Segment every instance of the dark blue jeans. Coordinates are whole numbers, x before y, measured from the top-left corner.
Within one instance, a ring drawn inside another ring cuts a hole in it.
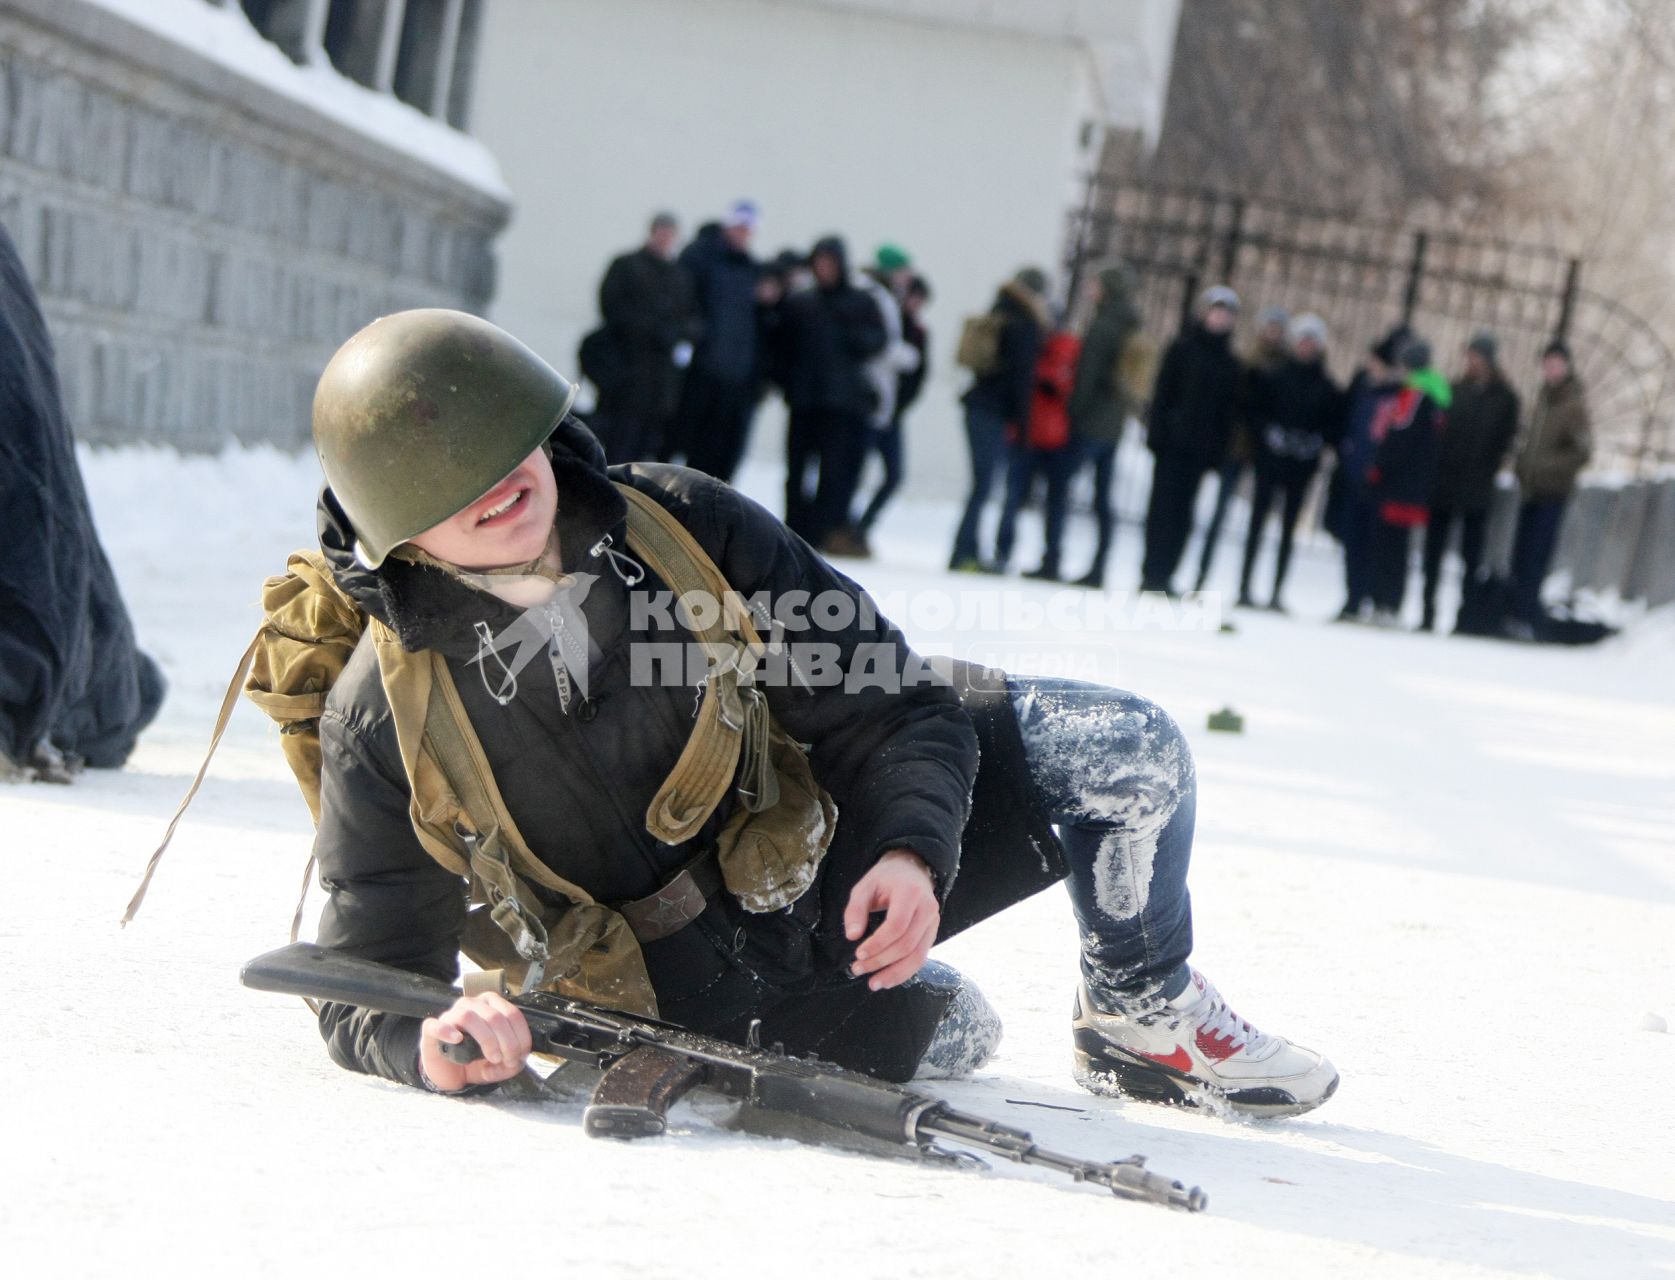
[[[972,478],[971,490],[957,531],[950,561],[951,566],[979,558],[978,543],[980,521],[1006,450],[1005,441],[1005,420],[1000,413],[981,404],[967,404],[965,414],[965,426],[971,462]]]
[[[1083,974],[1096,1007],[1138,1015],[1152,1012],[1186,987],[1192,939],[1190,903],[1186,882],[1195,822],[1195,770],[1190,748],[1175,722],[1156,704],[1128,692],[1068,679],[1013,677],[1009,682],[1036,797],[1057,827],[1069,866],[1068,886],[1081,937]]]
[[[1566,498],[1526,500],[1520,507],[1511,566],[1513,616],[1533,626],[1542,619],[1541,588],[1548,571],[1566,506]]]
[[[898,490],[903,476],[902,420],[899,414],[887,427],[870,429],[870,444],[878,453],[884,467],[883,480],[871,499],[858,523],[859,530],[864,535],[871,530],[885,505]]]
[[[1352,615],[1358,613],[1366,602],[1374,599],[1374,546],[1378,521],[1378,504],[1360,491],[1345,497],[1342,536],[1346,593],[1344,611]]]
[[[1004,503],[996,540],[996,562],[1002,566],[1009,562],[1015,541],[1017,516],[1030,498],[1037,476],[1044,476],[1046,481],[1045,544],[1042,566],[1056,575],[1059,569],[1070,483],[1081,461],[1081,448],[1073,443],[1056,450],[1040,450],[1018,445],[1009,450]]]

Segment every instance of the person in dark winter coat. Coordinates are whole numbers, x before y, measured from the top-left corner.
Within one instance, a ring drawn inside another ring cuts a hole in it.
[[[867,363],[887,347],[885,322],[873,300],[850,281],[846,247],[841,239],[831,235],[817,242],[809,256],[815,287],[785,300],[777,340],[783,344],[784,394],[789,410],[787,444],[786,523],[813,546],[821,547],[846,530],[877,400]],[[811,495],[808,486],[808,470],[818,463],[818,483]],[[852,545],[826,545],[827,551],[848,553]]]
[[[1217,498],[1202,543],[1196,585],[1198,592],[1206,588],[1228,509],[1245,473],[1251,466],[1253,451],[1248,413],[1256,381],[1278,368],[1289,356],[1286,333],[1290,317],[1284,306],[1269,305],[1259,313],[1253,342],[1246,359],[1240,390],[1240,409],[1226,457],[1218,469]]]
[[[1338,622],[1359,621],[1373,603],[1373,540],[1378,521],[1377,502],[1368,490],[1367,477],[1376,445],[1373,430],[1387,400],[1402,390],[1404,379],[1398,366],[1399,356],[1413,337],[1406,325],[1398,325],[1369,349],[1345,396],[1346,416],[1328,496],[1325,523],[1328,532],[1340,542],[1344,558],[1346,601],[1338,616]]]
[[[1401,391],[1383,400],[1370,430],[1375,448],[1366,472],[1368,493],[1377,510],[1371,549],[1374,622],[1392,627],[1398,622],[1405,592],[1413,530],[1424,526],[1428,518],[1444,422],[1453,394],[1445,377],[1431,365],[1430,345],[1416,338],[1408,340],[1398,360],[1404,376]]]
[[[166,684],[154,661],[138,650],[123,597],[98,537],[61,396],[52,341],[34,289],[8,232],[0,225],[0,526],[5,534],[0,560],[0,779],[68,782],[81,765],[120,768],[159,708]]]
[[[917,353],[917,361],[899,374],[892,418],[888,426],[873,435],[872,443],[883,463],[884,473],[881,483],[870,499],[857,525],[856,531],[862,548],[866,548],[869,536],[885,506],[898,490],[904,475],[903,424],[907,412],[919,398],[929,369],[929,333],[921,319],[924,308],[931,299],[931,287],[922,275],[913,275],[907,285],[900,304],[903,341]]]
[[[1496,364],[1497,347],[1493,334],[1479,333],[1467,344],[1465,376],[1452,385],[1453,403],[1448,409],[1424,545],[1423,631],[1435,627],[1435,601],[1443,556],[1454,525],[1460,525],[1461,589],[1463,598],[1478,588],[1489,512],[1493,500],[1497,475],[1505,465],[1517,434],[1520,400]]]
[[[1238,294],[1223,285],[1206,290],[1199,301],[1199,317],[1171,343],[1160,367],[1149,415],[1147,444],[1154,457],[1154,472],[1146,519],[1141,591],[1173,592],[1173,578],[1191,533],[1197,495],[1204,475],[1219,466],[1227,454],[1238,411],[1241,368],[1230,342],[1239,304]]]
[[[601,437],[612,463],[657,458],[663,447],[665,429],[677,406],[684,373],[702,329],[688,269],[672,259],[679,228],[673,216],[662,212],[653,218],[645,245],[612,260],[599,287],[599,304],[616,376],[599,389],[598,415],[604,427]]]
[[[1553,341],[1542,355],[1542,384],[1514,465],[1521,498],[1512,563],[1513,633],[1516,638],[1536,638],[1545,619],[1540,596],[1568,501],[1592,454],[1591,425],[1583,388],[1573,369],[1570,349],[1561,341]]]
[[[1291,357],[1276,370],[1255,380],[1248,412],[1253,436],[1255,484],[1240,581],[1239,606],[1256,607],[1251,592],[1255,563],[1267,518],[1277,498],[1281,504],[1281,530],[1274,580],[1268,603],[1270,609],[1283,613],[1282,594],[1291,554],[1296,525],[1309,484],[1318,469],[1324,449],[1336,445],[1343,427],[1342,393],[1325,370],[1326,325],[1313,313],[1295,318],[1290,324]]]
[[[703,329],[688,369],[673,430],[660,457],[684,456],[688,465],[725,480],[731,477],[744,453],[751,422],[762,389],[761,308],[778,300],[777,290],[749,251],[758,216],[755,204],[739,200],[721,223],[705,225],[678,259],[692,279]]]
[[[518,386],[522,411],[470,432],[469,405],[506,405],[477,387],[437,400],[427,366],[456,379],[455,332],[484,333],[487,322],[423,312],[387,317],[356,337],[325,372],[317,398],[316,441],[330,482],[319,500],[321,547],[338,587],[389,630],[368,629],[329,693],[320,723],[322,770],[316,855],[329,897],[319,926],[322,944],[451,982],[468,929],[466,882],[415,839],[411,787],[381,662],[394,661],[390,642],[452,679],[508,812],[544,872],[586,892],[590,908],[619,903],[661,1019],[735,1040],[749,1035],[894,1079],[972,1069],[993,1051],[999,1024],[973,986],[926,958],[932,943],[1067,875],[1084,952],[1074,1025],[1078,1077],[1090,1089],[1274,1115],[1307,1110],[1330,1097],[1338,1076],[1321,1055],[1253,1030],[1188,963],[1192,927],[1185,880],[1196,806],[1191,752],[1175,723],[1144,698],[1079,682],[1019,679],[955,663],[936,679],[869,598],[761,507],[706,475],[660,464],[612,468],[568,406],[567,384],[504,334],[483,365]],[[651,838],[647,804],[694,734],[691,682],[636,678],[640,648],[687,635],[671,610],[647,603],[668,585],[624,548],[630,495],[678,521],[736,592],[785,618],[784,603],[810,601],[807,638],[829,650],[818,678],[790,678],[796,644],[752,686],[837,804],[830,849],[782,909],[747,910],[730,880],[703,887],[690,871],[741,802],[731,785],[699,835],[674,846]],[[426,1020],[325,1003],[320,1030],[340,1065],[441,1092],[483,1091],[518,1074],[531,1048],[521,1012],[487,992]],[[470,440],[478,465],[468,474],[459,455],[435,459],[450,504],[517,455],[550,412],[552,434],[459,511],[397,543],[389,507],[405,510],[413,490],[345,438],[369,425],[416,467],[444,440]],[[588,623],[576,673],[557,679],[562,656],[509,672],[480,659],[519,620],[569,603]],[[634,907],[679,885],[681,918],[643,917]],[[441,1051],[472,1036],[484,1057],[463,1065]],[[379,369],[387,358],[411,395],[391,397]],[[575,895],[542,900],[563,920]]]
[[[967,573],[988,568],[979,553],[980,524],[996,475],[1002,472],[1009,430],[1015,437],[1027,422],[1040,347],[1051,321],[1044,298],[1047,284],[1045,273],[1033,267],[1020,270],[999,292],[990,311],[1002,319],[993,366],[977,376],[963,398],[966,434],[972,469],[972,485],[956,532],[949,568]]]
[[[1116,452],[1129,416],[1140,410],[1119,381],[1119,363],[1131,338],[1140,331],[1141,317],[1133,301],[1132,271],[1120,263],[1102,270],[1091,285],[1094,314],[1085,331],[1068,408],[1077,466],[1091,461],[1093,469],[1093,508],[1096,522],[1097,542],[1093,564],[1076,585],[1102,588],[1115,527],[1112,499]]]

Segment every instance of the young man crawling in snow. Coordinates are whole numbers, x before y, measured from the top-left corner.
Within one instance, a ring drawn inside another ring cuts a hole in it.
[[[1187,875],[1195,812],[1194,762],[1178,726],[1152,702],[1107,687],[922,661],[861,591],[752,500],[700,473],[668,465],[605,466],[599,443],[570,412],[575,389],[530,351],[494,325],[458,312],[396,313],[360,331],[332,359],[316,391],[313,431],[327,480],[318,505],[320,544],[336,589],[372,618],[327,697],[320,721],[319,869],[328,894],[320,943],[452,982],[461,952],[514,978],[739,1041],[758,1019],[763,1040],[892,1079],[970,1073],[993,1054],[1001,1026],[978,990],[928,954],[936,941],[1064,878],[1083,940],[1073,1019],[1075,1078],[1091,1091],[1261,1115],[1299,1114],[1330,1098],[1339,1077],[1322,1055],[1253,1028],[1188,963],[1192,940]],[[345,1066],[447,1093],[492,1086],[520,1072],[532,1043],[520,1010],[487,991],[424,1021],[327,1003],[319,1017],[333,1057]],[[469,1034],[484,1056],[462,1065],[441,1052]],[[748,607],[704,608],[705,591]]]

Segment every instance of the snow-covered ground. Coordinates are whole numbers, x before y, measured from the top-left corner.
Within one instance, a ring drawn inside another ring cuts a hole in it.
[[[225,682],[255,624],[259,581],[311,538],[314,462],[257,450],[204,460],[138,450],[85,457],[95,508],[145,644],[165,665],[173,696],[125,772],[0,792],[13,881],[0,904],[0,963],[14,978],[9,1052],[0,1057],[0,1238],[13,1276],[585,1273],[619,1275],[1667,1276],[1675,1273],[1675,1038],[1653,1029],[1675,1013],[1675,622],[1654,616],[1598,650],[1547,650],[1327,625],[1338,600],[1335,564],[1322,547],[1299,554],[1290,618],[1238,615],[1238,633],[1160,628],[1156,617],[1028,624],[1054,592],[1025,584],[998,620],[941,620],[914,601],[972,585],[940,573],[953,511],[903,503],[885,519],[879,559],[851,571],[883,599],[901,601],[920,647],[1067,669],[1144,691],[1175,712],[1199,753],[1199,834],[1193,877],[1199,963],[1252,1021],[1328,1051],[1344,1075],[1339,1095],[1313,1116],[1239,1124],[1083,1095],[1068,1075],[1073,938],[1063,892],[1047,893],[945,947],[945,957],[977,978],[1008,1023],[1000,1058],[974,1081],[940,1089],[1068,1151],[1110,1158],[1146,1152],[1155,1168],[1205,1187],[1211,1210],[1193,1219],[1005,1167],[983,1174],[881,1160],[722,1130],[712,1104],[681,1107],[669,1138],[627,1146],[584,1138],[575,1107],[447,1100],[345,1073],[330,1064],[301,1005],[240,988],[239,963],[283,940],[309,840],[308,817],[263,716],[244,705],[135,925],[115,925],[143,863],[198,763]],[[1125,524],[1113,585],[1134,582],[1138,535]],[[1207,714],[1229,704],[1247,718],[1242,736],[1206,732]],[[777,477],[755,470],[745,487],[771,501]]]

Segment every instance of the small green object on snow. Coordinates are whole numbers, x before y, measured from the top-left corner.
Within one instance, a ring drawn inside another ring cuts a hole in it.
[[[1212,731],[1234,733],[1242,733],[1244,729],[1244,718],[1230,707],[1225,707],[1211,714],[1208,719],[1208,729]]]

